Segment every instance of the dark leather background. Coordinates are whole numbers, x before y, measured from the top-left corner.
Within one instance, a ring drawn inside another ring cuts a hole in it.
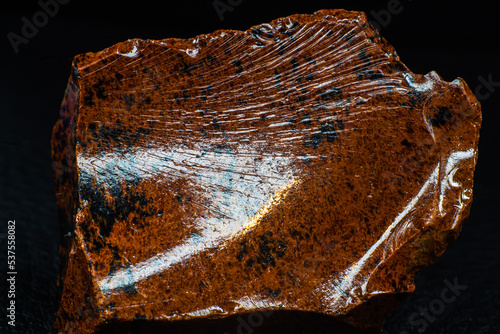
[[[7,38],[8,31],[20,33],[23,16],[31,18],[40,8],[36,0],[4,3],[0,8],[1,41],[0,62],[0,233],[7,233],[7,220],[16,220],[17,279],[16,284],[16,328],[7,326],[6,242],[0,237],[0,333],[49,333],[54,317],[56,301],[55,290],[58,268],[59,229],[50,159],[50,138],[70,71],[71,59],[75,54],[101,50],[118,42],[134,37],[156,39],[171,37],[189,37],[223,28],[242,29],[283,16],[295,13],[310,13],[321,8],[341,8],[367,11],[386,9],[390,1],[284,1],[244,0],[220,21],[210,0],[190,1],[110,1],[105,4],[95,1],[72,0],[59,8],[59,12],[15,54]],[[413,313],[428,307],[441,293],[446,286],[444,280],[456,280],[467,287],[453,303],[446,304],[443,312],[427,323],[424,333],[500,333],[500,290],[498,286],[500,271],[500,189],[499,175],[500,85],[491,89],[489,98],[483,100],[483,128],[481,134],[479,161],[476,171],[473,209],[459,238],[434,265],[422,271],[416,281],[417,290],[385,323],[385,334],[416,333],[423,325],[411,326],[409,320]],[[434,69],[447,81],[459,76],[464,78],[473,91],[482,83],[480,77],[500,82],[500,24],[498,18],[499,9],[478,1],[439,1],[401,0],[402,11],[392,16],[387,26],[382,29],[382,35],[395,47],[405,64],[415,73],[426,73]],[[316,325],[317,317],[304,317],[296,333],[335,332]],[[253,333],[263,331],[265,324]]]

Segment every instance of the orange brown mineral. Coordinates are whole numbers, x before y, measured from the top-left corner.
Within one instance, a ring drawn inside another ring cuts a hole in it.
[[[413,291],[416,272],[432,263],[457,236],[470,209],[481,118],[480,105],[462,79],[445,82],[434,72],[422,76],[409,71],[389,44],[368,23],[364,13],[324,9],[311,15],[293,15],[241,31],[223,30],[189,39],[129,40],[98,52],[75,56],[59,120],[54,129],[52,145],[58,200],[64,237],[61,245],[60,304],[55,328],[58,333],[152,332],[180,324],[186,326],[210,318],[234,319],[257,311],[255,319],[278,318],[287,313],[321,315],[333,319],[341,332],[380,331],[380,325],[399,297]],[[231,333],[244,330],[235,326]]]

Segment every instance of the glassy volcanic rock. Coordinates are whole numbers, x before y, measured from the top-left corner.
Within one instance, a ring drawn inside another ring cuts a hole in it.
[[[416,272],[433,262],[457,236],[470,209],[481,117],[480,105],[462,79],[445,82],[434,72],[424,75],[413,74],[400,61],[393,48],[370,27],[364,13],[325,9],[311,15],[294,15],[241,31],[223,30],[189,39],[129,40],[99,52],[76,56],[52,142],[58,204],[63,224],[62,267],[60,278],[61,302],[55,327],[59,333],[89,333],[124,328],[161,328],[211,318],[230,318],[258,311],[256,319],[277,319],[287,312],[299,311],[329,317],[346,333],[369,329],[377,331],[399,297],[413,291]]]

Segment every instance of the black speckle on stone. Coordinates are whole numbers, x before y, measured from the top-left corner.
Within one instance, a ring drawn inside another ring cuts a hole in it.
[[[183,199],[182,195],[178,194],[177,195],[176,193],[175,198],[180,204],[183,204]]]
[[[100,236],[105,237],[109,236],[116,221],[124,221],[128,219],[130,213],[134,212],[138,213],[141,217],[146,217],[159,214],[156,210],[151,210],[147,198],[143,195],[134,193],[135,186],[140,182],[140,178],[129,180],[127,186],[120,184],[115,184],[109,187],[110,200],[102,190],[96,189],[90,176],[82,176],[82,179],[79,190],[81,198],[89,202],[92,219],[98,224],[100,237],[95,240],[101,240]],[[116,250],[116,256],[119,258],[118,250]]]
[[[314,149],[315,149],[321,145],[323,139],[323,135],[321,133],[315,132],[317,133],[313,133],[310,137],[304,144],[307,147],[311,147]]]
[[[284,240],[278,240],[272,239],[272,236],[266,234],[258,237],[258,245],[259,243],[258,255],[255,262],[261,265],[262,269],[266,269],[267,267],[276,265],[276,261],[275,256],[278,258],[282,258],[285,254],[287,248]]]
[[[326,137],[327,142],[334,142],[337,137],[338,136],[336,130],[332,124],[327,123],[322,125],[321,124],[320,129],[321,133]]]
[[[272,297],[277,297],[281,292],[281,290],[279,289],[274,289],[276,290],[269,289],[269,295],[274,296]]]
[[[337,126],[339,130],[343,131],[345,127],[344,128],[344,124],[342,120],[341,119],[337,119],[336,124],[337,122]]]
[[[62,136],[64,133],[63,128],[59,128],[55,133],[54,131],[54,135],[57,141],[60,141],[62,137]],[[65,122],[64,121],[63,119],[63,126]]]
[[[259,243],[259,255],[257,259],[257,262],[261,265],[263,269],[265,269],[270,266],[275,266],[276,264],[275,259],[271,252],[271,249],[267,243],[267,239],[262,239]]]
[[[237,67],[236,74],[238,74],[242,72],[243,72],[242,64],[241,60],[238,59],[238,60],[233,61],[232,64]]]
[[[89,123],[88,127],[89,129],[92,133],[93,137],[97,137],[96,132],[96,124],[94,123]]]
[[[136,136],[147,136],[152,132],[149,129],[145,128],[141,128],[137,129],[137,131]]]
[[[248,252],[247,247],[245,242],[244,241],[240,243],[241,248],[240,249],[236,257],[239,261],[242,261],[246,253],[247,254]]]
[[[296,59],[297,58],[293,58],[292,57],[291,62],[293,68],[293,72],[296,72],[297,68],[299,65],[299,64]]]
[[[445,107],[439,107],[438,110],[430,120],[430,124],[434,127],[439,127],[443,126],[449,122],[452,118],[452,114],[451,110]]]
[[[295,229],[290,232],[291,237],[298,238],[299,240],[300,241],[304,239],[301,233]]]
[[[287,246],[284,240],[278,240],[277,244],[278,244],[275,251],[278,258],[280,259],[285,256]]]
[[[379,71],[367,70],[366,71],[362,71],[358,73],[358,79],[361,80],[366,78],[373,81],[376,80],[383,78],[383,74]]]
[[[225,51],[224,51],[226,55],[230,55],[233,53],[229,50],[231,49],[225,49]]]
[[[217,57],[210,55],[209,54],[206,58],[206,62],[210,62],[212,64],[217,63]],[[190,69],[194,69],[197,67],[195,66],[196,67],[192,68]]]
[[[370,80],[377,80],[383,78],[383,74],[381,72],[377,72],[370,70],[366,72],[369,72],[367,73]]]
[[[90,178],[82,178],[80,189],[80,194],[81,198],[88,201],[90,205],[90,210],[93,220],[99,224],[99,234],[106,238],[111,233],[112,227],[115,222],[114,216],[112,212],[113,208],[109,206],[108,202],[106,200],[105,194],[103,194],[102,190],[95,189],[90,182],[92,182]]]
[[[104,88],[105,83],[106,85],[106,81],[104,78],[100,78],[94,85],[93,83],[93,88],[95,89],[97,98],[102,99],[106,99],[108,95],[105,93]]]
[[[211,124],[212,124],[212,125],[215,129],[219,129],[220,125],[220,124],[217,118],[214,118]]]
[[[186,101],[190,98],[188,91],[187,90],[187,89],[183,89],[182,92],[182,96],[185,102]]]
[[[96,136],[98,138],[103,142],[102,145],[109,145],[113,143],[117,146],[120,146],[122,143],[127,142],[127,144],[132,144],[134,136],[129,136],[119,127],[112,127],[104,125],[100,125],[98,129]]]
[[[313,74],[309,73],[310,74],[307,74],[305,78],[307,81],[311,81],[315,79],[314,78]]]
[[[281,76],[277,69],[276,68],[274,72],[276,80],[279,81],[280,81]]]
[[[127,285],[122,288],[123,292],[125,292],[127,296],[132,296],[137,294],[138,292],[136,287],[135,284],[129,284],[131,285]]]
[[[410,147],[411,145],[411,144],[405,137],[405,139],[401,141],[401,144],[406,147]]]
[[[123,100],[128,107],[131,107],[135,102],[135,97],[131,94],[128,95],[124,94],[123,93],[122,98]]]
[[[366,50],[361,50],[358,55],[359,59],[363,62],[369,62],[369,58],[365,51]]]
[[[117,81],[121,82],[122,78],[124,77],[121,73],[115,72],[115,77],[117,80]]]
[[[93,97],[94,99],[94,92],[90,89],[86,91],[86,95],[83,100],[84,100],[84,104],[88,106],[93,106],[94,104]]]
[[[193,69],[196,69],[197,66],[196,65],[190,66],[184,62],[181,63],[182,67],[180,70],[181,73],[186,74],[189,76],[193,75],[191,73],[192,68]]]

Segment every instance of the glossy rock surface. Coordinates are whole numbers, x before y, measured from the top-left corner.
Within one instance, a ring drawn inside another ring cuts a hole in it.
[[[91,333],[99,329],[108,330],[138,319],[158,325],[195,318],[226,317],[252,312],[276,310],[312,312],[331,316],[353,329],[379,328],[398,295],[412,292],[415,273],[435,260],[456,237],[470,209],[481,117],[479,104],[462,79],[445,82],[434,71],[424,76],[411,73],[400,61],[393,48],[370,27],[363,13],[326,9],[311,15],[293,15],[244,31],[219,31],[190,39],[128,40],[100,52],[77,55],[52,141],[59,207],[65,236],[62,245],[61,302],[55,327],[61,333]]]

